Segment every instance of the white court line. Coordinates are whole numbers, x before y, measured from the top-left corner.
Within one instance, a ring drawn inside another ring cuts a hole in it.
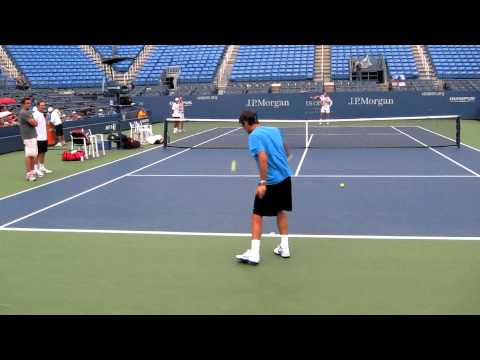
[[[21,135],[19,134],[15,135],[0,137],[0,141],[5,139],[12,138],[21,137]]]
[[[254,177],[258,178],[258,175],[252,174],[227,175],[225,174],[135,174],[133,175],[129,175],[129,177],[212,177],[225,178],[246,177],[252,178]]]
[[[373,174],[375,175],[365,174],[366,175],[360,174],[356,175],[356,174],[347,175],[337,174],[326,174],[324,175],[299,175],[298,178],[400,178],[458,178],[472,178],[476,179],[479,177],[472,175],[381,175]]]
[[[478,177],[473,175],[397,175],[365,174],[323,174],[321,175],[297,175],[296,178],[469,178],[478,179]],[[128,175],[128,177],[187,177],[226,178],[255,178],[259,176],[255,174],[240,174],[236,175],[224,174],[134,174],[132,175]]]
[[[444,154],[430,147],[424,143],[412,136],[400,130],[393,126],[392,127],[392,128],[410,138],[423,146],[427,147],[432,151],[451,162],[469,172],[478,177],[480,177],[480,174],[479,174],[462,164],[456,161]]]
[[[39,228],[0,228],[0,231],[27,232],[42,232],[65,233],[85,233],[108,234],[152,235],[166,235],[189,236],[212,236],[235,237],[251,237],[251,233],[227,233],[205,232],[186,232],[164,231],[148,231],[126,230],[109,230],[87,229]],[[289,238],[303,238],[326,239],[359,239],[368,240],[372,239],[377,240],[459,240],[467,240],[480,241],[480,237],[476,236],[429,236],[377,235],[329,235],[325,234],[321,235],[317,234],[289,234]],[[263,234],[262,237],[272,238],[279,237],[279,234]]]
[[[308,140],[306,146],[296,170],[294,176],[298,176],[299,173],[302,165],[306,156],[307,153],[309,149],[309,146],[312,140],[313,136],[313,133]]]
[[[217,139],[239,129],[239,128],[225,133],[205,141],[196,145],[191,148],[186,149],[164,158],[125,174],[115,178],[89,189],[60,201],[38,210],[30,213],[22,217],[9,222],[0,226],[0,229],[8,226],[33,216],[71,200],[112,183],[140,171],[177,156],[191,150],[196,147],[200,146],[204,144]]]
[[[418,129],[419,128],[426,131],[436,135],[440,137],[444,138],[453,142],[456,143],[456,140],[452,139],[448,137],[438,133],[425,128],[421,126],[418,126]],[[460,144],[475,151],[480,152],[480,149],[477,148],[473,146],[461,142]]]
[[[19,192],[9,195],[0,198],[0,201],[34,190],[57,182],[88,172],[111,164],[131,158],[156,149],[162,148],[164,144],[157,146],[127,156],[120,159],[114,160],[110,162],[93,167],[64,177],[57,179],[51,181],[28,189],[23,190]],[[204,130],[194,134],[183,137],[172,142],[172,143],[198,135],[202,134],[206,132],[214,130],[215,128]]]

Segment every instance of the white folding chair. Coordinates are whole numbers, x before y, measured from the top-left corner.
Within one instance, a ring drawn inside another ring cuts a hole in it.
[[[71,143],[71,150],[73,151],[75,147],[81,147],[85,154],[85,158],[88,159],[90,155],[93,158],[99,158],[98,139],[97,135],[92,134],[91,130],[89,128],[86,132],[83,128],[82,132],[70,133]],[[103,140],[103,135],[101,135],[102,143],[103,155],[105,155]]]
[[[95,142],[97,143],[96,147],[97,151],[97,157],[99,156],[98,149],[98,141],[100,141],[102,149],[102,155],[104,156],[106,155],[105,150],[104,139],[104,135],[102,134],[95,134],[93,135],[95,138]]]
[[[88,135],[83,131],[81,132],[76,132],[70,133],[71,147],[70,147],[72,152],[75,148],[79,148],[79,147],[83,150],[85,154],[85,158],[88,159],[89,153],[89,149],[91,145],[91,141],[89,139]]]
[[[134,138],[135,133],[136,129],[136,125],[135,122],[129,122],[130,128],[130,137],[133,138]]]
[[[140,122],[135,122],[137,135],[138,133],[140,143],[143,144],[146,142],[146,138],[153,135],[153,130],[152,125],[148,124],[143,124]]]

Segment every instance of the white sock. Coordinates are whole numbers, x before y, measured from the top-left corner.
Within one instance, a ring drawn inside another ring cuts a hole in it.
[[[288,235],[282,235],[281,238],[281,242],[280,244],[281,248],[286,249],[290,248],[289,247],[288,239]]]
[[[251,250],[253,253],[254,254],[259,256],[260,250],[260,240],[253,239],[255,240],[251,240]]]
[[[45,168],[44,164],[40,164],[39,166],[40,170],[46,169]]]
[[[35,164],[34,166],[34,170],[38,170],[38,164]]]

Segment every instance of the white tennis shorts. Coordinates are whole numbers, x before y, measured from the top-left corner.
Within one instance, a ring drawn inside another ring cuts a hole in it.
[[[25,157],[36,157],[38,154],[37,138],[33,138],[31,139],[26,139],[24,140],[25,152]]]
[[[321,113],[330,113],[330,106],[322,106],[321,109]]]

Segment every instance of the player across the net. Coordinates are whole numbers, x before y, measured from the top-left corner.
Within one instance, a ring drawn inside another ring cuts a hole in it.
[[[443,116],[372,118],[349,119],[311,120],[259,120],[265,126],[272,126],[281,129],[285,139],[291,148],[399,148],[460,146],[461,141],[460,130],[460,117],[456,115],[447,115]],[[164,130],[165,146],[184,148],[224,148],[229,149],[246,148],[248,137],[242,131],[233,131],[228,134],[217,139],[198,146],[199,141],[195,136],[172,143],[172,123],[179,119],[167,118],[164,124]],[[190,128],[194,131],[202,131],[203,136],[209,136],[214,137],[228,131],[241,128],[237,119],[184,119],[186,129]]]

